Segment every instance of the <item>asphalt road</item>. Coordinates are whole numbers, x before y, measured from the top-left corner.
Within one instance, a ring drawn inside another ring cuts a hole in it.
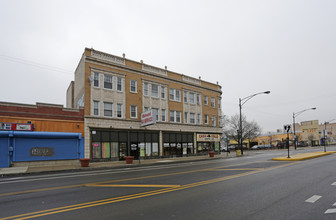
[[[68,172],[10,177],[0,179],[0,219],[151,219],[306,219],[336,219],[336,171],[335,166],[336,154],[299,162],[271,161],[272,157],[286,155],[285,151],[261,151],[253,156],[178,164],[122,169],[100,170],[81,172]]]

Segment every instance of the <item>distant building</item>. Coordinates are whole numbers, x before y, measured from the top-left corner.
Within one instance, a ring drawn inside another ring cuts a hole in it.
[[[195,154],[208,153],[208,151],[219,150],[220,135],[222,131],[220,122],[222,117],[221,104],[221,85],[216,84],[170,71],[166,67],[163,69],[146,64],[142,61],[138,62],[121,57],[91,49],[86,48],[75,72],[75,80],[71,82],[67,91],[67,106],[73,108],[84,107],[85,132],[85,157],[96,161],[109,160],[118,160],[130,155],[136,158],[154,158],[176,156],[185,156]]]
[[[67,132],[80,133],[84,136],[84,109],[82,108],[76,109],[64,108],[63,105],[59,105],[43,103],[36,103],[36,105],[16,103],[4,102],[0,102],[0,130],[10,130],[11,124],[19,124],[21,128],[31,129],[32,131],[55,132]]]

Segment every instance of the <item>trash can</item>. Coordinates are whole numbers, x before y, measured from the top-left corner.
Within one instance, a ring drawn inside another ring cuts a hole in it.
[[[126,164],[132,164],[133,162],[134,156],[125,156],[126,162]]]
[[[214,157],[214,152],[209,152],[209,157]]]
[[[241,156],[241,150],[236,150],[236,154],[237,158],[239,156]]]

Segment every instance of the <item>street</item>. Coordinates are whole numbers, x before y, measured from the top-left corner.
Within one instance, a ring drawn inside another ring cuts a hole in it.
[[[269,151],[258,151],[256,155],[187,163],[118,169],[112,169],[85,171],[63,172],[7,177],[0,179],[0,219],[6,219],[176,219],[336,219],[335,195],[336,189],[336,183],[335,154],[304,161],[272,161],[273,157],[287,155],[286,151],[271,150]],[[312,149],[300,150],[300,152],[306,152]],[[333,146],[327,150],[335,150]],[[321,151],[322,147],[315,150]]]

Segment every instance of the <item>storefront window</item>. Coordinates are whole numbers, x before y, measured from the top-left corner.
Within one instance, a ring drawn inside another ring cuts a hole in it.
[[[93,142],[92,145],[92,158],[95,159],[97,158],[98,159],[102,158],[101,157],[101,146],[100,142]]]
[[[103,142],[102,145],[102,158],[110,158],[110,143],[108,142]]]
[[[118,157],[118,142],[112,142],[111,145],[111,157]]]
[[[152,143],[153,151],[153,156],[159,156],[159,154],[158,143],[156,142],[154,143]]]

